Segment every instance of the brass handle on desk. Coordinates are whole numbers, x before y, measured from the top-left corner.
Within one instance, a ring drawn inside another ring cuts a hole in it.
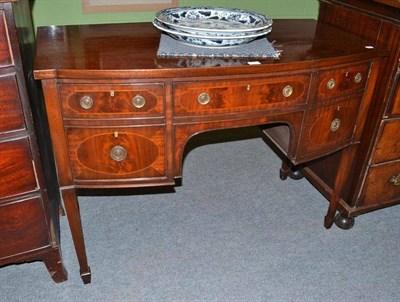
[[[335,118],[331,123],[330,128],[331,131],[334,132],[338,130],[340,128],[341,124],[341,120],[339,118]]]
[[[127,155],[127,151],[122,146],[116,145],[118,146],[114,146],[110,151],[110,157],[114,160],[119,162],[124,160],[125,159]]]
[[[358,84],[359,83],[361,82],[362,78],[362,74],[358,72],[354,77],[354,82]]]
[[[393,185],[398,186],[400,186],[400,172],[397,176],[395,175],[390,179],[390,183]]]
[[[290,97],[292,95],[293,91],[293,87],[290,85],[288,85],[284,87],[282,93],[284,97]]]
[[[198,103],[201,105],[207,105],[210,101],[211,99],[209,94],[204,92],[202,93],[198,96]]]
[[[332,78],[327,82],[327,88],[329,89],[333,89],[336,85],[336,81]]]
[[[88,96],[83,96],[80,100],[80,104],[82,108],[87,110],[92,108],[94,104],[94,102],[92,98]]]
[[[138,109],[143,108],[146,102],[146,100],[143,96],[139,95],[137,95],[132,99],[132,103],[134,107]]]

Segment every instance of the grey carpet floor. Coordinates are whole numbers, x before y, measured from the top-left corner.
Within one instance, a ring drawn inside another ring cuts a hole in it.
[[[64,262],[69,274],[69,280],[60,284],[53,283],[42,263],[38,262],[0,268],[0,297],[2,301],[205,301],[355,301],[400,301],[400,206],[392,207],[357,217],[354,228],[346,232],[335,227],[327,231],[322,225],[328,202],[305,180],[279,180],[280,161],[259,136],[258,131],[251,128],[197,137],[188,147],[189,151],[185,159],[182,185],[175,188],[176,192],[129,194],[102,195],[83,192],[79,198],[88,257],[92,272],[92,283],[86,286],[82,284],[66,218],[61,216],[62,247]]]

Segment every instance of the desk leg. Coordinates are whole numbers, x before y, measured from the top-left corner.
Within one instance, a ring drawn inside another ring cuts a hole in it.
[[[342,149],[341,154],[338,172],[336,177],[333,191],[331,196],[329,205],[327,213],[324,220],[324,224],[325,228],[329,229],[333,225],[334,221],[335,214],[337,210],[341,197],[344,185],[347,183],[349,173],[352,161],[355,159],[355,152],[356,148],[352,146]]]
[[[87,284],[91,282],[91,276],[90,267],[88,266],[83,233],[80,214],[78,202],[75,189],[68,189],[62,191],[62,195],[67,216],[77,256],[80,267],[80,274],[84,284]]]

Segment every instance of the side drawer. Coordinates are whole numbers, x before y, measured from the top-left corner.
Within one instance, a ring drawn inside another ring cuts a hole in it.
[[[222,113],[237,112],[247,110],[257,110],[277,107],[282,106],[289,106],[306,103],[307,99],[310,82],[310,75],[302,75],[290,76],[282,78],[266,78],[242,80],[210,81],[191,82],[175,83],[173,88],[174,104],[174,110],[177,115],[202,115]]]
[[[15,74],[7,74],[9,75],[0,76],[0,87],[1,85],[0,94],[0,132],[9,132],[18,130],[22,130],[26,129],[23,113],[22,106],[19,93],[17,81]]]
[[[0,143],[0,203],[2,198],[36,190],[38,186],[32,160],[28,138]]]
[[[50,245],[49,239],[48,228],[44,211],[40,198],[31,198],[33,199],[21,200],[6,204],[0,205],[0,259],[15,255],[21,253],[26,252]]]
[[[361,196],[359,206],[367,206],[383,204],[390,201],[400,200],[400,161],[396,161],[379,165],[372,167],[370,167]]]
[[[296,159],[302,159],[310,157],[321,156],[339,149],[345,146],[351,141],[353,134],[359,106],[360,102],[359,98],[355,98],[339,102],[334,105],[320,107],[309,112],[305,120]]]
[[[0,68],[3,67],[11,66],[13,65],[13,61],[11,49],[8,37],[7,26],[6,21],[5,14],[4,10],[0,10]]]
[[[373,159],[373,163],[380,163],[385,161],[389,161],[393,160],[400,159],[400,119],[389,121],[383,121],[381,126],[382,132],[379,138],[374,151]]]
[[[317,102],[326,100],[343,95],[344,96],[355,92],[364,90],[365,88],[369,73],[370,67],[370,63],[364,64],[320,72],[317,79],[317,91],[315,101]]]
[[[66,132],[68,141],[70,160],[75,181],[76,180],[122,179],[137,178],[154,178],[165,177],[166,173],[165,144],[165,126],[141,126],[143,127],[110,128],[67,128]]]
[[[62,105],[63,116],[67,118],[110,118],[144,116],[164,116],[164,88],[163,84],[138,84],[116,85],[107,84],[103,85],[97,84],[61,84],[59,89]]]

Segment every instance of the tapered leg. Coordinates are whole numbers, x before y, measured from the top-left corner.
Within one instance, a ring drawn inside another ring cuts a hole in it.
[[[67,280],[68,278],[68,274],[63,265],[61,256],[60,251],[57,247],[43,259],[44,263],[46,266],[49,273],[54,281],[54,282],[59,283]]]
[[[88,266],[83,233],[80,214],[78,202],[75,189],[68,189],[62,191],[62,195],[67,216],[77,256],[80,267],[80,275],[85,285],[91,282],[91,276],[90,267]]]

